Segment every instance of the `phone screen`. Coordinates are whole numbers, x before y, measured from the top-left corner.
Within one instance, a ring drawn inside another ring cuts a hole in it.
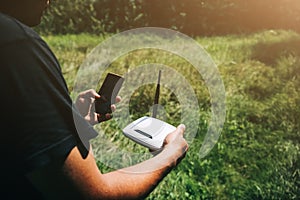
[[[116,97],[119,91],[120,90],[124,80],[124,78],[116,74],[110,73],[108,73],[101,86],[98,92],[98,93],[101,97],[100,98],[95,100],[95,109],[97,113],[102,114],[111,113],[111,104],[114,104],[115,102]]]

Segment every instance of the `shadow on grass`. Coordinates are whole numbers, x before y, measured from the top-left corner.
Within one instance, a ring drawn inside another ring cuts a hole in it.
[[[251,58],[259,61],[267,65],[273,66],[276,65],[277,61],[283,57],[292,56],[299,57],[300,59],[300,38],[298,37],[294,37],[283,41],[270,43],[271,42],[268,42],[260,43],[254,46],[253,51]]]

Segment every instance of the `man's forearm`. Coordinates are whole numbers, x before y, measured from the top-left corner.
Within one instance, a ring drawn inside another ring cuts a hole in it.
[[[77,197],[82,196],[86,199],[140,199],[146,197],[159,183],[177,164],[184,156],[188,148],[188,145],[182,136],[184,129],[182,128],[177,128],[177,130],[167,136],[163,151],[154,157],[131,167],[125,168],[104,174],[101,173],[95,161],[94,156],[90,150],[87,157],[83,159],[78,149],[74,147],[67,157],[63,164],[53,164],[35,171],[28,175],[28,177],[37,188],[44,194],[52,199],[66,199],[74,196]]]
[[[176,164],[176,160],[171,158],[167,156],[168,152],[164,151],[158,155],[148,160],[133,166],[115,171],[108,173],[103,175],[105,180],[108,182],[106,183],[112,187],[109,188],[115,188],[110,192],[111,198],[122,196],[122,199],[140,199],[150,194],[153,190],[166,175],[174,168]]]

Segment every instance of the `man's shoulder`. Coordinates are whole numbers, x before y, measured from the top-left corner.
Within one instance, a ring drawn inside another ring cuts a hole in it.
[[[23,24],[17,20],[7,15],[3,14],[0,11],[0,28],[1,26],[0,35],[0,46],[7,44],[5,43],[10,43],[16,41],[25,40],[30,38],[34,38],[38,39],[40,38],[38,34],[33,30],[29,27]]]

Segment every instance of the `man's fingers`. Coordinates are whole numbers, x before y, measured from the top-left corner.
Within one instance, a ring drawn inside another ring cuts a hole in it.
[[[117,105],[113,104],[111,106],[111,110],[113,113],[116,109],[116,106]]]
[[[185,131],[186,127],[184,124],[180,124],[177,128],[178,131],[179,129],[179,131],[182,135],[182,137]]]
[[[112,118],[114,116],[110,113],[108,113],[104,115],[98,114],[97,113],[97,117],[98,123],[106,121]]]
[[[117,104],[118,103],[121,101],[121,97],[119,96],[117,96],[115,100]],[[114,104],[112,104],[111,107],[112,112],[114,112],[116,109],[116,105]]]
[[[184,124],[179,124],[181,125],[177,126],[176,130],[172,132],[167,135],[164,142],[165,144],[170,142],[174,140],[178,135],[182,137],[183,137],[184,132],[186,128]]]
[[[100,95],[93,89],[91,89],[90,92],[92,96],[96,98],[100,98]]]
[[[116,103],[119,103],[121,101],[121,97],[119,96],[117,96],[116,99]]]
[[[79,96],[83,98],[100,98],[100,96],[94,89],[90,89],[85,91],[80,93]]]

